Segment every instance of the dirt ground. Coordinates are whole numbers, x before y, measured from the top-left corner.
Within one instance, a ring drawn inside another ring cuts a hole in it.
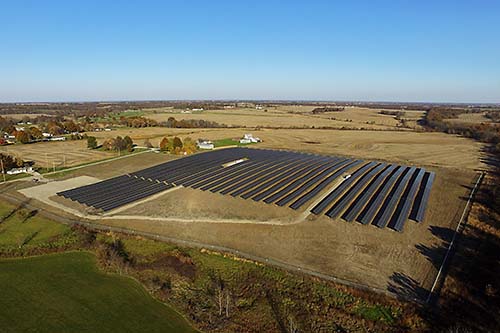
[[[269,223],[282,224],[293,223],[299,220],[301,216],[300,212],[279,207],[272,205],[263,205],[262,203],[253,201],[212,192],[189,188],[183,188],[179,190],[165,195],[157,199],[137,206],[119,213],[118,215],[135,215],[155,217],[167,217],[170,219],[178,219],[182,220],[189,219],[213,220],[230,219],[251,221],[255,223],[265,222]]]

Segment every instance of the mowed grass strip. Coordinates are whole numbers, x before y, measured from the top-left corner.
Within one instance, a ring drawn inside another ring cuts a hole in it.
[[[22,259],[0,259],[0,308],[0,331],[5,332],[165,332],[196,332],[177,312],[152,298],[142,286],[133,279],[101,272],[97,269],[95,256],[87,252],[69,252]]]

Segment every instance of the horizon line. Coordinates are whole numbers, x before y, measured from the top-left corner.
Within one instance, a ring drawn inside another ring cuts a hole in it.
[[[216,102],[220,103],[227,102],[248,102],[277,103],[291,102],[326,103],[348,103],[371,104],[414,104],[423,105],[427,104],[440,105],[477,105],[500,106],[500,102],[454,102],[412,101],[395,101],[373,100],[345,100],[311,99],[125,99],[81,100],[66,100],[43,101],[11,101],[13,102],[0,101],[0,104],[52,104],[69,103],[73,104],[100,103],[120,103],[143,102]]]

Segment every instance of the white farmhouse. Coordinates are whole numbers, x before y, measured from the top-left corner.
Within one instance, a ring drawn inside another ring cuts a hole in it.
[[[208,140],[200,140],[202,139],[198,140],[197,145],[199,149],[205,149],[210,150],[214,149],[214,143]]]
[[[251,134],[244,134],[243,138],[241,140],[240,138],[240,143],[257,143],[263,141],[260,138],[256,137],[255,137]]]

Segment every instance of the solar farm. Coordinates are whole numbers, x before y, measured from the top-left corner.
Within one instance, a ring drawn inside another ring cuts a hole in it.
[[[396,231],[402,232],[408,220],[423,222],[435,174],[420,167],[410,166],[363,160],[277,150],[241,148],[229,148],[193,155],[92,184],[59,192],[58,195],[104,212],[108,212],[170,189],[181,186],[259,202],[278,206],[284,209],[301,210],[317,216],[324,215],[332,219],[341,219],[348,222],[356,221],[364,225],[370,224],[382,228],[387,227]]]

